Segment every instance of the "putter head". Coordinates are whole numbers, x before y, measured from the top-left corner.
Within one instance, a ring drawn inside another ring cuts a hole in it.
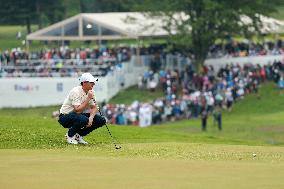
[[[122,146],[115,145],[115,149],[117,149],[117,150],[122,148],[120,147]]]

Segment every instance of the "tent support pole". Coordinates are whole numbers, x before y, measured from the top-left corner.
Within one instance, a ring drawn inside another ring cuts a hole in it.
[[[137,45],[136,54],[137,59],[136,63],[137,65],[141,65],[140,49],[140,43],[139,36],[136,41],[137,41]]]

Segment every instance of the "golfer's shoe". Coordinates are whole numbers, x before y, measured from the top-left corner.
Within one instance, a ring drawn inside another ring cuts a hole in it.
[[[74,135],[76,136],[76,139],[79,144],[84,144],[85,145],[89,143],[87,142],[83,139],[83,137],[78,134]]]
[[[69,137],[68,135],[68,131],[65,135],[67,142],[67,143],[72,144],[76,144],[74,145],[78,144],[78,141],[76,139],[76,135],[72,136],[74,137]]]

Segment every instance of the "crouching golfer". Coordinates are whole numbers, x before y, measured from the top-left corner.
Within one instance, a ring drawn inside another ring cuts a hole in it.
[[[69,93],[60,109],[60,113],[58,122],[65,128],[70,128],[66,134],[66,139],[69,144],[86,144],[88,143],[82,138],[94,130],[98,128],[103,126],[106,122],[105,118],[101,116],[96,114],[97,110],[97,107],[93,99],[95,99],[93,88],[97,80],[89,73],[83,73],[80,78],[81,86],[74,87]],[[89,110],[89,114],[85,112]]]

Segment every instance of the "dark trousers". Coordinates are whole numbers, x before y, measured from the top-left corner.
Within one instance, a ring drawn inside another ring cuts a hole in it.
[[[220,114],[219,117],[218,115],[216,119],[217,121],[219,130],[221,131],[222,129],[222,117]]]
[[[64,115],[65,114],[60,114],[58,122],[65,128],[69,128],[68,135],[70,137],[72,137],[77,133],[82,136],[85,136],[94,130],[106,124],[106,119],[103,117],[99,115],[95,115],[93,121],[92,126],[90,127],[86,127],[89,121],[89,118],[90,114],[88,113],[84,113],[78,114],[74,112],[71,112],[71,113]]]
[[[207,122],[207,118],[203,118],[201,119],[202,121],[202,131],[206,131]]]

